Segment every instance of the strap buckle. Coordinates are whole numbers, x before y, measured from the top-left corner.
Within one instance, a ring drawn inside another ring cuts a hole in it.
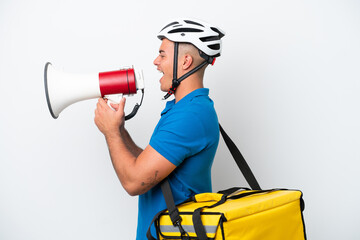
[[[182,219],[177,208],[176,207],[173,211],[169,212],[169,215],[172,222],[174,226],[179,226],[181,223]]]
[[[185,231],[181,224],[182,219],[179,215],[178,209],[176,207],[176,210],[170,213],[169,214],[171,219],[173,219],[172,217],[174,213],[176,215],[173,217],[178,216],[173,222],[173,225],[176,227],[178,227],[181,235],[181,239],[187,240],[191,239],[190,238],[189,234]]]
[[[190,236],[189,235],[183,228],[180,222],[181,222],[181,220],[178,222],[176,222],[176,226],[178,227],[180,231],[181,237],[182,240],[190,240]]]
[[[172,86],[164,97],[163,100],[167,99],[169,97],[175,93],[177,86],[181,83],[177,80],[175,80],[174,79],[173,84]]]

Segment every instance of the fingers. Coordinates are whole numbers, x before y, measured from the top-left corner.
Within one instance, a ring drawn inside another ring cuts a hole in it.
[[[124,96],[120,101],[120,103],[118,104],[110,103],[111,109],[112,107],[115,111],[116,112],[124,112],[125,102],[126,104],[126,99]],[[98,101],[97,105],[97,109],[95,110],[105,111],[110,108],[108,104],[108,100],[107,99],[99,98]]]
[[[122,98],[118,104],[116,104],[110,103],[111,107],[116,111],[120,110],[120,109],[124,110],[124,108],[126,100],[125,98]]]
[[[124,118],[124,110],[126,99],[123,97],[120,101],[118,105],[117,104],[116,114],[122,118],[123,116]]]
[[[110,108],[107,105],[106,101],[102,98],[99,98],[96,106],[95,113],[95,118],[103,116],[107,111]]]
[[[98,100],[97,107],[99,110],[106,111],[110,109],[112,110],[108,104],[109,103],[110,103],[111,107],[115,109],[115,111],[117,107],[116,106],[115,104],[115,108],[112,103],[109,102],[108,103],[108,99],[104,98],[99,98]]]
[[[119,104],[116,104],[110,103],[111,107],[116,111],[118,111],[119,107]]]
[[[124,109],[126,101],[126,99],[127,98],[123,97],[120,102],[119,104],[119,108],[120,108]]]
[[[107,105],[107,98],[106,100],[102,98],[99,98],[98,101],[97,106],[100,107],[106,107]]]

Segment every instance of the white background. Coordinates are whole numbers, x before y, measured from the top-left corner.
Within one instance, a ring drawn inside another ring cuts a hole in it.
[[[137,215],[137,197],[129,197],[119,183],[112,167],[104,138],[93,123],[96,99],[79,102],[65,109],[57,120],[51,119],[46,102],[43,81],[44,64],[49,61],[56,67],[67,72],[86,73],[112,70],[131,65],[144,71],[146,86],[144,103],[137,116],[125,124],[140,147],[146,146],[164,105],[158,81],[161,76],[151,62],[157,56],[160,42],[155,35],[170,18],[181,16],[195,17],[214,23],[227,32],[223,40],[223,53],[214,66],[208,68],[205,83],[215,104],[220,122],[240,148],[263,188],[279,187],[301,189],[306,203],[305,216],[308,239],[314,240],[345,239],[360,239],[359,169],[360,99],[360,2],[355,0],[293,1],[283,0],[241,1],[109,1],[41,0],[25,1],[0,0],[0,240],[134,239]],[[247,186],[221,139],[213,170],[213,191],[235,186]],[[140,94],[128,99],[129,106],[139,100]]]

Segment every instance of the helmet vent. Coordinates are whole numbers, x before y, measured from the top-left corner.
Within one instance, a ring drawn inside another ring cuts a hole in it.
[[[220,44],[211,44],[213,45],[208,45],[209,48],[213,50],[219,50],[220,48]]]
[[[166,28],[173,25],[178,24],[180,23],[178,22],[173,22],[169,24],[164,27],[160,32],[164,30]]]
[[[221,31],[214,27],[211,27],[211,29],[219,34],[219,38],[220,40],[223,36],[224,38],[224,35]]]
[[[219,36],[212,36],[208,37],[203,37],[199,39],[203,42],[215,41],[220,39]]]
[[[168,33],[172,33],[187,32],[203,32],[203,30],[191,28],[177,28],[179,29],[174,29],[169,31]]]
[[[205,27],[201,24],[193,21],[187,20],[185,20],[183,21],[189,24],[192,24],[197,25],[203,27]]]

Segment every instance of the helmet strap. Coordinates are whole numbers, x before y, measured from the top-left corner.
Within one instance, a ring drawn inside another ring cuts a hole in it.
[[[172,85],[168,92],[163,98],[163,100],[167,99],[169,97],[173,94],[174,94],[176,89],[180,83],[177,79],[177,72],[178,58],[178,54],[179,44],[178,42],[174,42],[174,52],[173,69],[173,74]]]
[[[211,57],[203,53],[203,52],[199,50],[200,56],[206,60],[193,69],[182,76],[178,79],[177,77],[178,57],[178,52],[179,44],[178,42],[174,42],[174,59],[173,72],[173,76],[172,85],[168,92],[163,98],[163,100],[165,100],[175,93],[176,89],[179,85],[181,81],[182,81],[194,73],[199,70],[204,66],[208,64],[212,64],[213,65],[215,61],[215,57]]]

